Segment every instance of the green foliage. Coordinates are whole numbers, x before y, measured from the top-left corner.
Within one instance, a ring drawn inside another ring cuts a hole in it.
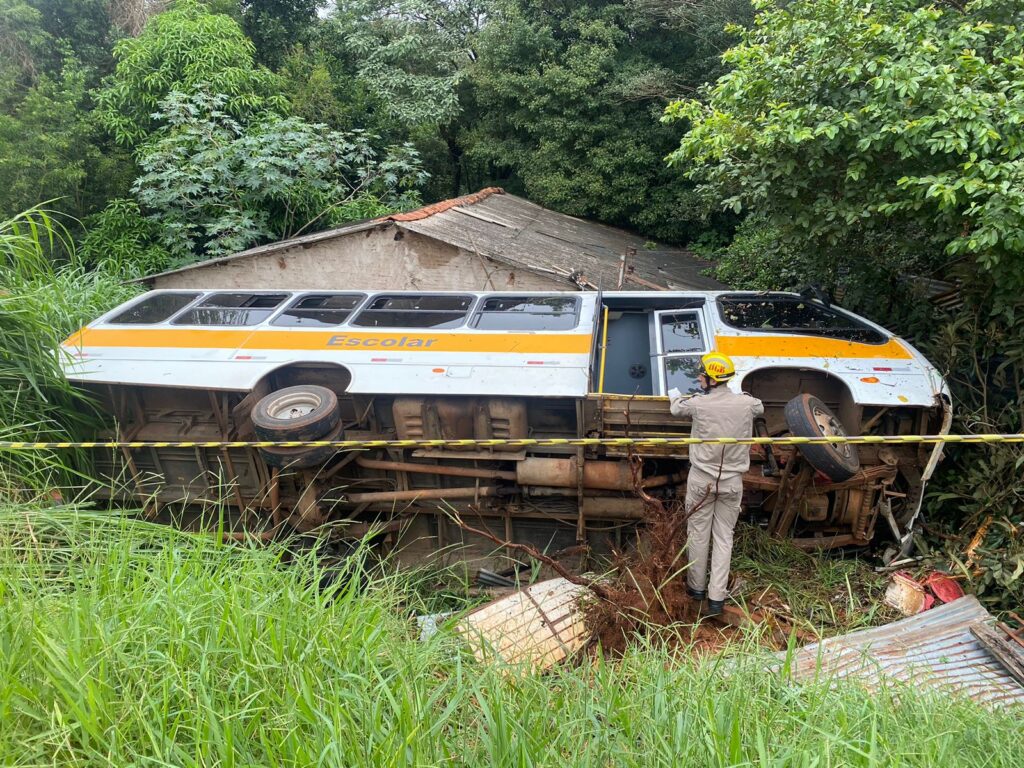
[[[472,156],[492,167],[498,177],[513,175],[507,186],[523,189],[531,199],[564,212],[633,227],[659,238],[678,241],[689,239],[705,227],[691,184],[665,167],[663,160],[676,141],[657,118],[670,96],[702,82],[709,73],[687,70],[703,47],[724,41],[721,30],[709,40],[693,36],[694,26],[666,22],[667,4],[596,2],[581,4],[549,0],[542,2],[511,0],[501,3],[481,35],[479,63],[472,73],[482,118],[473,131]],[[701,79],[694,82],[683,81],[684,70]]]
[[[0,759],[5,765],[364,766],[757,766],[1017,766],[1022,743],[1017,711],[988,711],[960,695],[930,693],[925,686],[893,684],[869,694],[857,683],[828,678],[803,684],[789,682],[760,654],[737,656],[724,667],[718,657],[682,660],[687,648],[637,647],[619,661],[596,660],[556,668],[544,676],[472,658],[449,625],[422,643],[409,616],[425,609],[408,577],[381,569],[366,580],[357,554],[333,574],[314,552],[289,559],[284,546],[225,546],[210,536],[181,533],[156,524],[67,508],[48,509],[0,508],[0,642],[5,662],[0,673]]]
[[[73,244],[67,229],[46,210],[33,209],[0,222],[0,439],[49,441],[82,438],[96,428],[99,420],[81,393],[70,386],[61,367],[60,343],[80,326],[131,296],[136,290],[122,285],[119,279],[104,272],[86,272],[75,263]],[[74,486],[67,453],[32,452],[20,453],[4,452],[0,459],[0,497],[22,498],[54,488]],[[72,261],[60,267],[54,267],[53,252],[72,255]]]
[[[999,270],[999,283],[1007,296],[1016,298],[1024,287],[1024,195],[1019,180],[1024,171],[1024,95],[1016,85],[1024,75],[1022,30],[1008,21],[1019,4],[998,0],[936,5],[907,0],[868,4],[855,0],[799,0],[786,4],[760,3],[757,22],[723,58],[732,68],[701,100],[678,101],[668,108],[668,120],[686,120],[688,131],[670,159],[729,210],[756,210],[802,249],[818,253],[821,273],[858,274],[865,262],[890,273],[939,266],[947,256],[971,256],[983,270]],[[874,247],[895,232],[893,248]]]
[[[127,188],[131,181],[131,163],[122,152],[106,146],[90,111],[91,103],[86,88],[87,73],[71,55],[64,57],[63,69],[54,75],[41,74],[32,86],[19,92],[15,101],[0,116],[0,143],[5,149],[0,155],[0,215],[12,215],[42,200],[51,200],[56,208],[74,217],[80,217],[104,204],[108,198]]]
[[[30,5],[38,11],[40,25],[47,35],[59,44],[50,47],[46,57],[50,64],[48,71],[60,70],[63,48],[71,52],[89,74],[88,84],[91,88],[96,85],[99,78],[110,73],[114,66],[112,50],[115,41],[122,36],[122,30],[117,27],[111,17],[116,11],[118,3],[104,0],[27,0]]]
[[[386,0],[345,0],[339,3],[331,22],[344,42],[345,53],[357,63],[357,77],[374,96],[388,116],[406,126],[448,123],[461,112],[459,85],[467,73],[467,68],[476,57],[475,40],[491,4],[485,0],[455,0],[451,3],[432,0],[402,0],[397,3]]]
[[[158,117],[167,126],[139,151],[138,161],[142,171],[133,188],[141,205],[160,228],[162,245],[177,259],[220,255],[240,250],[259,242],[290,237],[313,227],[322,228],[415,205],[415,188],[424,180],[415,151],[409,147],[388,147],[382,155],[374,147],[375,137],[358,131],[343,134],[296,118],[283,118],[270,114],[243,126],[224,112],[226,97],[199,92],[189,97],[173,92],[162,104]]]
[[[945,540],[943,556],[956,562],[973,590],[996,605],[1013,610],[1024,604],[1024,469],[1024,446],[1002,443],[977,451],[950,448],[932,484],[927,504],[928,518],[955,536]],[[955,395],[954,432],[1003,433],[1024,433],[1024,302],[993,315],[990,311],[997,289],[985,280],[965,280],[965,308],[945,320],[932,335],[925,349],[930,359],[946,374]],[[983,525],[985,530],[972,562],[967,564],[966,544]]]
[[[29,83],[44,70],[52,49],[53,39],[43,28],[41,13],[24,0],[0,0],[0,82],[16,82],[22,85]]]
[[[122,39],[115,47],[116,70],[98,96],[100,118],[107,130],[123,145],[136,146],[161,124],[153,116],[162,100],[174,91],[191,92],[202,86],[211,92],[225,95],[224,111],[235,119],[243,120],[268,108],[283,108],[284,100],[277,92],[278,82],[274,75],[254,62],[254,46],[236,22],[228,16],[212,14],[194,0],[178,0],[171,9],[152,18],[138,37]]]
[[[247,36],[253,41],[260,61],[269,66],[279,66],[290,48],[306,41],[317,18],[317,10],[326,4],[326,0],[240,0],[242,26]]]
[[[709,255],[716,260],[715,277],[733,289],[746,290],[789,290],[800,289],[808,284],[807,276],[802,267],[800,255],[783,243],[778,231],[770,226],[761,218],[753,216],[746,219],[737,229],[731,242],[719,252],[712,251]]]
[[[157,273],[172,267],[174,263],[169,252],[159,244],[161,231],[158,223],[152,219],[144,217],[138,205],[134,200],[119,198],[111,201],[102,211],[87,218],[84,223],[86,231],[79,248],[80,261],[88,268],[97,269],[129,279]]]
[[[326,124],[333,128],[346,130],[357,128],[387,135],[392,141],[397,136],[407,139],[409,131],[382,116],[382,106],[357,77],[353,62],[338,57],[344,53],[335,43],[334,36],[321,28],[320,40],[312,47],[296,46],[286,58],[278,73],[284,84],[282,89],[289,99],[291,113],[310,122]]]

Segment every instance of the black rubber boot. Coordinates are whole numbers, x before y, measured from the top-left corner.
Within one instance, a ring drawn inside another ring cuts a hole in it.
[[[718,616],[723,614],[725,600],[709,600],[708,603],[707,608],[702,614],[706,616]]]
[[[706,591],[700,591],[694,590],[687,584],[686,591],[687,595],[691,598],[697,601],[703,601],[706,597]]]

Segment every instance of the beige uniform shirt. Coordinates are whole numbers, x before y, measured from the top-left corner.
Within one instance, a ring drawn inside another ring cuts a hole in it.
[[[764,406],[760,400],[746,394],[735,394],[724,384],[711,389],[708,393],[687,398],[676,398],[670,403],[671,413],[676,416],[689,416],[692,420],[691,436],[702,438],[729,437],[740,438],[752,436],[754,418],[764,413]],[[750,464],[750,445],[697,444],[690,447],[689,457],[691,465],[711,475],[724,479],[740,475],[746,472]]]

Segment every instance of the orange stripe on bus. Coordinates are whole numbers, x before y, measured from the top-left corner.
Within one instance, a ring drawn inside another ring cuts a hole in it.
[[[841,339],[798,337],[786,338],[775,336],[716,336],[716,350],[731,356],[741,357],[822,358],[891,359],[912,359],[911,353],[894,338],[883,344],[868,344],[846,341]]]
[[[397,332],[393,333],[339,331],[325,332],[258,330],[166,329],[131,329],[87,328],[65,341],[65,346],[87,347],[182,348],[209,349],[364,351],[418,352],[422,351],[537,354],[590,354],[592,337],[588,334],[526,334]]]

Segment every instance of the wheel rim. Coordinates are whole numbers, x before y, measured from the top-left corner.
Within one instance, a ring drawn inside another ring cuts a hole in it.
[[[267,408],[267,413],[270,418],[281,421],[290,421],[306,417],[320,407],[323,399],[313,393],[303,392],[286,395],[271,402]]]
[[[821,434],[826,437],[836,436],[841,437],[847,436],[845,429],[835,416],[830,411],[816,407],[812,408],[812,417]],[[853,453],[851,443],[830,443],[829,445],[839,454],[847,459],[852,459]]]

